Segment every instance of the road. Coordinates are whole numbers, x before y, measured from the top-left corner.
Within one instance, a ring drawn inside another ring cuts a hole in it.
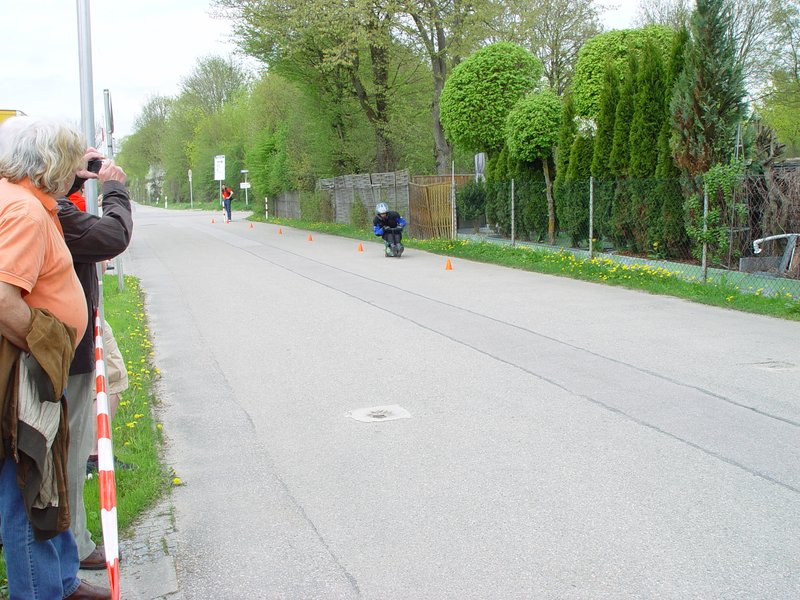
[[[141,278],[159,367],[167,461],[186,483],[172,493],[177,583],[183,598],[348,599],[392,600],[449,599],[800,598],[800,325],[628,290],[458,260],[446,271],[444,257],[408,249],[401,260],[384,259],[380,245],[330,236],[260,223],[251,228],[239,212],[229,225],[203,212],[179,212],[136,206],[134,239],[125,259],[125,271]],[[361,422],[347,416],[352,410],[398,404],[411,418]]]

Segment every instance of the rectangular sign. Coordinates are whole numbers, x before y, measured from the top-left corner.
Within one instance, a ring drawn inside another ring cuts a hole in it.
[[[218,155],[214,157],[214,181],[223,181],[225,178],[225,155]]]
[[[250,189],[251,187],[251,183],[249,182],[241,182],[240,185],[240,189]]]

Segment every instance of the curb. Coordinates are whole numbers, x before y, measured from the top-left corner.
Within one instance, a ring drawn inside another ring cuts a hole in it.
[[[185,596],[179,591],[175,561],[177,546],[172,502],[169,496],[161,499],[146,513],[131,526],[134,535],[119,540],[122,559],[120,563],[120,581],[121,599],[126,600],[183,600]],[[81,570],[78,576],[93,584],[108,588],[108,576],[106,570],[91,571]]]

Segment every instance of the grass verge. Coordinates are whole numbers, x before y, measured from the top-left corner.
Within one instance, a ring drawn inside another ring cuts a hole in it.
[[[635,264],[626,265],[605,258],[581,259],[566,251],[545,251],[523,246],[513,246],[483,241],[437,239],[433,240],[419,240],[404,238],[404,246],[443,255],[587,281],[630,288],[656,294],[672,296],[704,304],[791,320],[800,320],[800,302],[790,295],[770,296],[759,293],[748,293],[724,282],[710,282],[688,281],[667,269]],[[269,222],[298,228],[365,240],[375,239],[371,231],[346,224],[328,223],[315,223],[299,220],[271,218]]]
[[[122,538],[128,533],[134,520],[155,502],[168,488],[171,482],[160,461],[161,426],[154,421],[151,409],[157,401],[154,391],[154,383],[159,371],[152,364],[153,354],[143,304],[143,298],[138,279],[126,275],[124,279],[124,291],[118,288],[116,276],[106,275],[104,279],[104,311],[125,360],[129,376],[129,389],[122,394],[121,402],[112,424],[112,438],[116,457],[135,466],[135,470],[115,470],[118,526]],[[97,478],[86,481],[84,496],[88,525],[94,540],[99,543],[102,539]],[[0,600],[8,597],[5,561],[0,559]]]

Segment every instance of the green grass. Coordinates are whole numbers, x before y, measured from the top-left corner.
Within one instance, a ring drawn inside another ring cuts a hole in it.
[[[153,389],[158,370],[152,366],[152,349],[143,304],[142,292],[137,279],[128,275],[124,279],[124,292],[118,289],[116,276],[105,276],[104,281],[104,311],[126,363],[130,387],[122,395],[120,404],[112,424],[112,438],[115,454],[119,459],[137,467],[131,470],[115,469],[118,524],[120,534],[124,536],[134,519],[156,501],[170,483],[160,463],[161,427],[154,420],[151,407],[158,402]],[[97,479],[86,481],[84,492],[88,526],[95,541],[101,540],[99,495]]]
[[[160,454],[162,437],[160,424],[155,423],[151,409],[157,400],[154,394],[154,382],[159,373],[152,363],[153,354],[143,304],[142,292],[137,278],[124,276],[125,290],[119,291],[116,276],[106,275],[104,279],[104,307],[106,319],[110,324],[125,360],[129,375],[129,389],[122,394],[122,399],[112,425],[112,437],[115,453],[119,459],[137,466],[133,471],[115,470],[118,526],[122,538],[128,533],[134,520],[166,492],[171,484],[169,473],[165,471],[160,461]],[[102,542],[97,478],[86,482],[84,494],[88,525],[95,542]],[[0,559],[0,599],[8,598],[5,561]]]
[[[558,251],[541,250],[525,246],[515,246],[484,241],[463,240],[419,240],[404,237],[404,246],[443,255],[547,274],[624,287],[656,294],[672,296],[704,304],[791,320],[800,320],[800,302],[790,294],[766,295],[757,290],[752,294],[724,281],[689,281],[679,273],[645,264],[625,264],[605,258],[583,259],[566,250]],[[298,228],[365,240],[375,239],[371,231],[350,225],[333,223],[315,223],[298,220],[272,218],[269,222]],[[250,217],[263,222],[263,218]]]

